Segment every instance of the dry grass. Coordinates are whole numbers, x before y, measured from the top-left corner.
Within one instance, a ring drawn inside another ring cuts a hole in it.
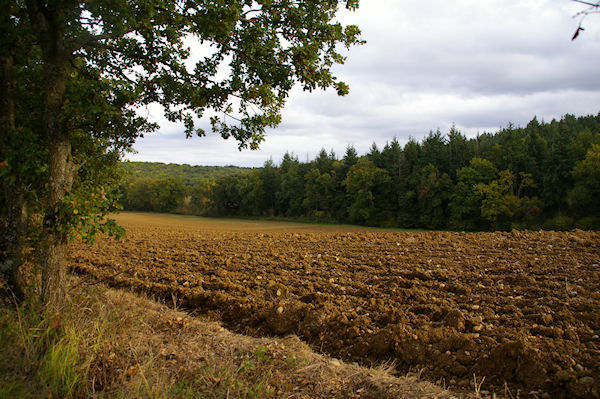
[[[187,230],[218,232],[220,231],[229,232],[263,232],[267,233],[278,232],[334,232],[406,230],[402,229],[379,228],[353,225],[333,224],[321,224],[284,221],[243,219],[235,218],[215,218],[173,214],[148,213],[140,212],[122,212],[111,216],[120,224],[124,226],[133,224],[134,225],[141,223],[148,225],[170,227],[176,225],[178,229]]]
[[[81,279],[73,278],[72,302],[65,314],[41,319],[33,306],[4,306],[0,315],[0,397],[177,398],[450,398],[459,396],[428,382],[420,381],[417,374],[400,378],[392,376],[393,364],[370,369],[344,363],[315,353],[295,336],[280,338],[254,338],[229,332],[213,321],[196,317],[134,294],[99,286],[86,286]]]

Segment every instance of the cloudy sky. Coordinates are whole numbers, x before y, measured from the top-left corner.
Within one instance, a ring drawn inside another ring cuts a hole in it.
[[[340,158],[348,145],[353,145],[360,154],[366,153],[374,141],[381,147],[395,136],[403,145],[411,136],[421,141],[429,131],[439,129],[446,134],[453,124],[469,138],[483,131],[494,132],[511,122],[521,127],[534,117],[548,121],[568,113],[578,115],[597,114],[600,110],[600,14],[590,15],[582,22],[585,29],[575,41],[570,40],[582,17],[573,16],[586,7],[569,0],[362,0],[358,11],[339,15],[342,22],[359,25],[368,44],[350,49],[346,64],[335,68],[336,74],[350,85],[350,94],[339,98],[333,90],[309,93],[294,89],[283,113],[283,122],[277,129],[270,129],[259,151],[238,151],[236,143],[210,134],[203,138],[185,139],[183,126],[165,122],[159,109],[151,107],[144,111],[161,124],[160,131],[139,139],[135,146],[137,153],[126,156],[129,160],[212,165],[260,166],[271,157],[277,164],[287,150],[303,161],[313,158],[322,149],[333,150]]]

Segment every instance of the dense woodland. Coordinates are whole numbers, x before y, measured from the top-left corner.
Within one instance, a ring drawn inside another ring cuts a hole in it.
[[[485,133],[469,139],[453,127],[447,134],[431,131],[421,142],[411,138],[403,147],[395,138],[380,148],[374,143],[367,154],[361,156],[350,146],[341,158],[324,150],[311,162],[302,162],[292,154],[287,153],[278,165],[269,159],[262,168],[248,170],[216,168],[211,176],[199,181],[184,173],[195,169],[187,165],[168,165],[125,163],[125,169],[130,171],[129,177],[121,187],[123,207],[127,210],[185,212],[208,216],[277,217],[326,222],[340,222],[373,226],[480,231],[494,229],[600,229],[600,114],[593,116],[578,117],[567,115],[559,121],[540,122],[535,118],[524,127],[509,126],[494,133]]]
[[[216,180],[222,177],[237,174],[252,169],[232,165],[223,167],[219,166],[193,166],[185,164],[167,164],[156,162],[127,162],[122,165],[126,172],[126,179],[131,180],[135,180],[147,178],[150,180],[160,180],[170,178],[174,178],[181,181],[184,185],[192,187],[193,186],[203,184],[207,181]]]

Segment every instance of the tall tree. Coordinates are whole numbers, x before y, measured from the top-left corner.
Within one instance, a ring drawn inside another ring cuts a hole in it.
[[[600,144],[594,144],[588,151],[584,159],[576,163],[572,173],[575,180],[575,184],[569,195],[570,204],[574,214],[580,218],[586,218],[590,219],[589,226],[582,226],[596,228],[600,227],[600,207],[598,199],[600,196]]]
[[[440,172],[437,167],[430,163],[421,169],[418,174],[417,193],[417,201],[419,209],[419,221],[422,226],[431,229],[438,229],[447,226],[447,207],[450,196],[450,188],[452,183],[448,174]]]
[[[453,125],[448,134],[448,141],[447,148],[448,146],[449,172],[450,176],[454,179],[456,178],[456,172],[461,168],[467,166],[475,154],[475,148],[474,143],[468,140],[461,132],[457,130]]]
[[[350,219],[353,223],[372,225],[382,225],[390,215],[383,213],[380,205],[385,203],[389,196],[390,178],[386,170],[376,167],[374,163],[369,159],[363,159],[352,167],[343,183],[345,187],[349,202],[348,214]]]
[[[566,211],[568,206],[567,201],[567,196],[569,188],[573,186],[573,177],[571,172],[577,161],[577,155],[573,150],[573,130],[567,125],[574,121],[569,122],[566,115],[564,122],[552,121],[549,128],[548,152],[548,156],[542,166],[544,171],[542,183],[541,197],[547,210],[552,210],[552,213],[558,213]]]
[[[351,167],[357,163],[358,163],[359,159],[356,149],[352,146],[347,146],[346,151],[342,159],[339,170],[338,177],[343,180],[346,176]]]
[[[9,31],[27,30],[33,46],[17,47],[22,51],[39,50],[35,60],[15,64],[21,57],[9,57],[3,47],[2,65],[14,70],[39,65],[42,84],[38,90],[43,99],[41,136],[48,153],[43,232],[42,300],[52,308],[60,307],[64,298],[65,259],[68,237],[63,225],[74,218],[65,202],[71,193],[77,174],[87,166],[74,156],[74,138],[88,136],[96,140],[90,144],[107,151],[127,149],[138,135],[153,128],[139,120],[134,111],[135,107],[154,102],[162,104],[168,120],[184,122],[187,136],[206,133],[194,127],[194,120],[211,108],[224,117],[210,117],[213,130],[225,138],[234,137],[241,147],[257,148],[264,136],[265,128],[280,123],[280,112],[289,91],[297,81],[305,91],[334,86],[339,94],[345,94],[349,88],[331,73],[332,64],[344,62],[338,44],[349,46],[360,43],[358,27],[345,26],[333,21],[340,4],[354,11],[358,6],[358,0],[330,1],[287,0],[261,1],[175,1],[149,0],[142,2],[119,0],[108,2],[98,0],[76,1],[12,0],[7,4],[8,18],[2,18]],[[211,51],[197,62],[192,70],[187,64],[192,54],[186,43],[190,42],[211,44]],[[87,101],[83,95],[91,87],[99,102],[85,110],[81,101]],[[89,112],[95,117],[94,128],[75,127]],[[1,121],[10,121],[10,107],[3,106]],[[222,80],[217,73],[226,69],[230,76]],[[26,109],[28,103],[17,103],[14,108]],[[66,95],[70,89],[79,96]]]
[[[425,165],[431,164],[437,168],[440,172],[448,174],[450,173],[450,162],[449,164],[450,155],[447,146],[448,142],[439,129],[436,132],[430,131],[427,137],[423,140],[422,149],[423,162]]]
[[[396,137],[394,137],[391,142],[386,144],[381,152],[381,156],[383,165],[383,168],[387,170],[391,178],[394,185],[398,184],[401,177],[401,170],[404,156],[402,151],[402,147]]]
[[[541,131],[541,126],[535,117],[528,123],[526,129],[527,134],[525,138],[526,154],[525,168],[524,173],[530,173],[537,186],[536,192],[531,194],[539,195],[539,188],[543,180],[544,171],[542,167],[547,161],[547,142],[540,133]]]
[[[496,178],[497,171],[493,164],[488,160],[476,157],[470,160],[469,166],[461,168],[457,172],[457,184],[453,187],[449,206],[449,226],[454,229],[477,230],[483,230],[489,227],[488,221],[481,216],[482,197],[476,190],[477,184],[488,184]]]
[[[476,192],[482,196],[481,215],[489,221],[494,229],[509,230],[516,219],[521,205],[521,201],[515,193],[515,177],[510,170],[504,170],[499,172],[499,177],[488,184],[480,183],[475,188]]]
[[[323,147],[314,161],[315,166],[321,174],[325,173],[330,174],[333,169],[334,163],[336,160],[334,152],[332,151],[328,154],[326,150]]]
[[[236,214],[242,216],[261,216],[265,211],[272,215],[273,209],[271,199],[272,193],[267,194],[265,186],[269,186],[268,190],[271,191],[276,188],[272,185],[270,179],[273,175],[267,172],[255,169],[248,173],[240,174],[237,183],[240,200],[239,207]]]
[[[366,154],[367,158],[373,162],[375,166],[379,168],[384,168],[383,159],[381,155],[381,152],[375,142],[373,142],[370,149],[369,153]]]
[[[304,196],[304,182],[300,167],[300,163],[297,157],[286,153],[283,158],[280,168],[280,188],[276,195],[278,206],[278,214],[286,216],[299,216],[301,213],[302,204]]]
[[[418,225],[419,213],[417,202],[417,191],[418,172],[423,165],[424,160],[423,151],[421,144],[411,137],[404,147],[402,161],[400,165],[400,174],[399,185],[396,189],[398,193],[396,219],[400,227],[414,227]]]
[[[279,188],[279,181],[278,172],[272,159],[268,159],[264,164],[260,174],[260,179],[262,183],[262,188],[264,197],[263,200],[263,206],[270,215],[274,215],[276,202],[276,193]],[[255,213],[260,214],[261,212],[257,210]]]
[[[334,182],[330,173],[322,173],[314,166],[305,176],[305,182],[304,199],[302,205],[308,216],[315,217],[330,217],[333,197]]]

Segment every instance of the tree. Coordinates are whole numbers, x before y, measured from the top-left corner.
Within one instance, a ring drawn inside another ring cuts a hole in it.
[[[244,178],[240,175],[233,175],[231,176],[225,176],[217,180],[211,190],[211,203],[215,206],[213,210],[217,216],[232,216],[240,214],[240,207],[243,199],[239,189],[248,189],[245,184],[240,184],[240,180]]]
[[[462,168],[457,171],[457,183],[453,188],[449,205],[449,223],[450,227],[455,229],[476,230],[483,230],[489,227],[488,221],[481,216],[481,211],[482,199],[476,188],[478,184],[488,184],[496,178],[497,171],[493,164],[488,160],[476,157],[471,160],[469,166]]]
[[[456,173],[459,169],[468,165],[470,161],[474,156],[475,150],[473,142],[468,141],[464,135],[453,126],[448,134],[448,144],[447,144],[449,155],[449,173],[452,178],[456,178]]]
[[[260,179],[262,183],[263,189],[263,205],[271,216],[274,214],[275,210],[276,192],[278,191],[279,185],[278,171],[277,170],[272,159],[268,159],[263,166],[260,175]],[[258,211],[258,215],[262,212]]]
[[[0,28],[6,41],[1,47],[0,58],[4,70],[0,76],[2,91],[1,137],[2,177],[5,193],[2,210],[10,231],[21,229],[20,237],[24,237],[23,230],[32,230],[30,236],[41,236],[41,246],[44,252],[42,274],[42,295],[48,304],[55,297],[62,297],[62,287],[54,291],[47,288],[64,278],[65,267],[56,268],[56,259],[64,257],[67,238],[77,236],[92,242],[97,231],[120,233],[115,224],[104,216],[116,209],[116,198],[113,194],[119,174],[117,168],[120,150],[130,145],[129,139],[149,126],[131,110],[123,107],[124,98],[114,83],[99,78],[99,72],[84,68],[80,59],[72,59],[70,76],[59,84],[62,94],[68,100],[63,103],[60,115],[48,116],[56,110],[52,104],[57,94],[45,83],[55,73],[44,65],[43,57],[48,56],[37,42],[34,28],[29,19],[29,10],[15,2],[9,2],[1,11]],[[10,265],[9,275],[18,275],[20,264],[15,254],[21,253],[22,239],[8,242],[7,261]],[[57,139],[68,136],[68,147],[57,145]],[[15,278],[11,287],[17,292],[22,291]],[[26,218],[28,214],[42,214],[43,217]],[[59,202],[53,202],[59,194],[63,199]],[[19,208],[21,212],[4,212]],[[60,163],[61,158],[69,164]]]
[[[547,150],[547,142],[540,134],[541,126],[535,117],[528,124],[526,128],[527,134],[525,139],[526,153],[526,163],[524,172],[531,174],[539,190],[539,183],[543,182],[544,171],[542,166],[546,161],[548,151]],[[535,195],[539,195],[536,189]]]
[[[481,206],[481,216],[489,221],[494,229],[498,229],[507,230],[513,228],[534,228],[538,227],[539,205],[539,200],[535,197],[522,196],[523,193],[533,182],[530,175],[520,172],[519,179],[509,170],[504,170],[499,172],[498,178],[486,184],[480,183],[476,185],[475,190],[482,197]]]
[[[575,184],[569,195],[569,201],[574,214],[581,218],[586,217],[591,220],[592,227],[598,228],[600,225],[600,207],[598,199],[600,196],[600,144],[594,144],[588,151],[585,158],[577,163],[573,169],[572,174],[575,180]]]
[[[348,145],[346,149],[344,156],[340,164],[338,176],[340,178],[343,180],[346,176],[351,167],[357,163],[358,163],[359,159],[356,149],[352,146]]]
[[[452,182],[449,176],[445,173],[441,173],[436,166],[430,163],[419,171],[417,188],[417,201],[419,209],[419,221],[422,226],[431,229],[438,229],[446,226],[447,222],[447,207],[450,196],[450,189]]]
[[[448,143],[447,139],[442,134],[439,129],[436,132],[430,131],[427,137],[423,140],[422,149],[422,161],[424,165],[431,164],[437,168],[440,172],[448,174],[450,173],[450,154],[447,147]]]
[[[317,156],[313,162],[315,166],[321,174],[325,173],[330,174],[333,169],[334,162],[336,161],[335,153],[332,151],[328,154],[324,148],[322,148]]]
[[[355,148],[350,145],[348,145],[342,159],[334,163],[334,187],[333,210],[336,221],[348,221],[348,209],[349,205],[343,183],[346,178],[348,173],[352,166],[359,162],[359,158]]]
[[[391,178],[395,187],[398,184],[401,177],[401,169],[404,158],[404,155],[402,151],[402,147],[395,136],[390,143],[386,143],[381,153],[381,157],[383,165],[383,168],[387,170]]]
[[[362,159],[350,169],[343,183],[345,187],[349,202],[348,214],[351,222],[355,223],[371,225],[381,225],[389,215],[385,215],[381,211],[380,205],[389,197],[390,177],[386,170],[376,167],[372,160],[368,159]]]
[[[426,166],[423,163],[423,148],[415,139],[411,137],[405,145],[403,149],[404,159],[405,161],[401,167],[401,175],[405,180],[418,169],[423,166]]]
[[[564,121],[558,122],[554,121],[550,124],[547,156],[542,166],[544,171],[542,180],[541,197],[546,208],[555,212],[561,213],[568,208],[567,199],[569,188],[573,186],[573,177],[571,173],[575,164],[580,158],[577,150],[573,147],[574,133],[573,127],[568,126],[568,121],[572,116],[566,115]]]
[[[157,179],[143,178],[129,183],[126,190],[125,208],[131,210],[157,212],[171,212],[182,206],[187,193],[186,189],[181,180],[173,178],[161,178]]]
[[[340,4],[354,11],[358,6],[358,0],[330,1],[250,1],[246,0],[218,1],[171,1],[149,0],[138,2],[118,0],[112,2],[67,0],[48,2],[32,0],[19,1],[13,0],[2,11],[2,34],[18,46],[2,47],[2,88],[9,88],[26,82],[14,72],[26,70],[43,83],[35,89],[35,95],[20,101],[11,90],[3,90],[1,129],[7,133],[2,139],[2,145],[9,145],[2,155],[4,162],[8,162],[17,129],[12,128],[11,109],[25,111],[34,97],[43,99],[35,111],[42,116],[37,138],[47,155],[43,191],[43,231],[42,300],[51,308],[60,307],[64,298],[65,257],[69,235],[64,226],[79,223],[66,205],[78,174],[88,167],[83,147],[79,149],[81,157],[74,157],[76,137],[100,150],[101,154],[126,151],[138,136],[156,128],[137,116],[134,108],[155,102],[163,105],[168,120],[184,122],[187,136],[205,134],[204,130],[194,127],[194,117],[202,117],[207,110],[217,111],[210,118],[212,129],[224,138],[233,137],[241,147],[257,148],[264,136],[265,128],[279,124],[281,110],[290,89],[298,82],[305,91],[334,86],[340,96],[348,92],[348,86],[331,73],[331,65],[345,61],[338,49],[338,43],[347,47],[360,43],[358,27],[332,22]],[[189,40],[210,45],[211,51],[198,61],[193,70],[186,65],[192,53],[186,44]],[[228,77],[221,79],[218,74],[226,64]],[[12,165],[8,165],[12,181],[18,181]],[[19,190],[18,185],[8,188],[10,198]]]
[[[206,180],[202,182],[193,186],[191,190],[191,194],[190,203],[192,214],[203,215],[214,213],[214,207],[212,201],[212,195],[213,189],[216,185],[216,181]]]
[[[328,173],[322,173],[314,166],[305,176],[305,183],[304,198],[302,205],[308,215],[312,217],[331,217],[331,211],[333,188],[333,181],[332,176]]]
[[[286,152],[280,166],[280,188],[276,195],[278,206],[278,212],[283,215],[288,216],[299,216],[301,213],[302,204],[304,196],[304,186],[303,177],[300,171],[300,163],[296,157]]]
[[[239,207],[236,214],[239,215],[261,216],[266,210],[270,213],[272,213],[270,194],[271,187],[267,188],[270,184],[271,173],[265,173],[265,168],[261,171],[256,169],[248,173],[240,174],[237,180],[237,191],[239,194]]]
[[[525,170],[528,161],[526,152],[527,148],[524,144],[525,140],[524,137],[525,133],[520,129],[515,129],[510,123],[508,127],[503,129],[494,136],[496,142],[485,157],[493,162],[495,167],[501,170],[509,170],[514,174]]]

